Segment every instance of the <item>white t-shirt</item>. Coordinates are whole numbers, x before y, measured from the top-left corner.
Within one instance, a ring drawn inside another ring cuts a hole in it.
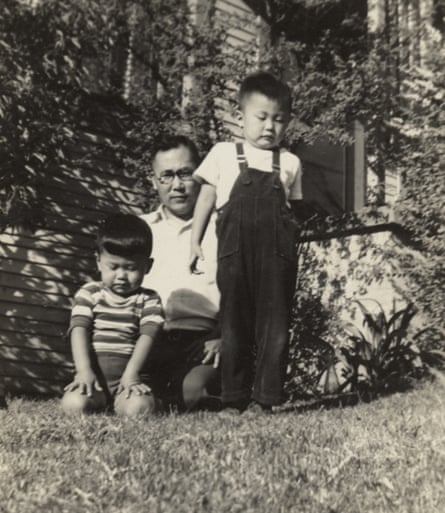
[[[214,145],[194,174],[201,181],[205,181],[216,188],[216,209],[220,208],[228,201],[231,190],[239,174],[239,164],[237,159],[236,144],[231,142],[221,142]],[[287,200],[297,200],[302,199],[302,166],[299,158],[285,149],[280,149],[280,178],[283,184]],[[272,165],[273,151],[255,148],[244,140],[244,153],[249,167],[268,172],[272,172]]]

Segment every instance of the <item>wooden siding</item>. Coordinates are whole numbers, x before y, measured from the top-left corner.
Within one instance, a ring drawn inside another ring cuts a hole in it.
[[[241,0],[215,0],[214,9],[214,17],[217,23],[223,23],[227,31],[227,53],[234,49],[245,48],[254,48],[258,41],[258,18],[254,12]],[[236,98],[238,88],[238,84],[234,83],[227,83],[227,98],[222,98],[217,102],[220,109],[220,115],[229,131],[232,133],[235,138],[240,138],[242,134],[241,129],[237,120],[233,114],[233,107],[228,98]],[[255,69],[250,70],[245,70],[247,74]]]
[[[46,227],[33,233],[17,232],[10,229],[0,234],[0,375],[9,394],[29,394],[58,395],[62,393],[63,387],[70,379],[73,371],[69,343],[66,337],[72,297],[81,284],[90,279],[97,278],[94,253],[94,240],[97,224],[108,213],[119,210],[127,212],[142,213],[144,194],[136,189],[136,178],[125,173],[117,164],[113,152],[113,140],[110,134],[97,134],[86,132],[79,136],[76,146],[67,149],[73,164],[50,177],[46,180],[44,197],[45,205],[41,207],[48,213]]]

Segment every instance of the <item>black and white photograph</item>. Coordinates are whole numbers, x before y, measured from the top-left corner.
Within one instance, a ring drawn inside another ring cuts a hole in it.
[[[445,0],[0,0],[0,513],[445,513]]]

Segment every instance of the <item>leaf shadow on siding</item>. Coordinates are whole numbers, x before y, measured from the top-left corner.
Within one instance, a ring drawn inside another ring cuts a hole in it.
[[[97,225],[108,214],[119,210],[139,214],[143,203],[143,193],[137,189],[137,177],[128,176],[116,157],[112,140],[107,134],[83,132],[75,146],[67,150],[69,166],[56,172],[49,172],[44,184],[44,206],[45,225],[31,233],[9,230],[0,234],[0,291],[0,377],[4,382],[7,392],[13,395],[60,395],[64,386],[70,379],[72,372],[71,354],[66,334],[69,318],[72,296],[83,282],[97,278],[94,250],[94,242]]]

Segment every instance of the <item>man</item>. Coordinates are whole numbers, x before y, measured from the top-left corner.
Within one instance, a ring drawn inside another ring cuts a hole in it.
[[[216,284],[216,239],[214,223],[210,225],[203,242],[206,260],[200,262],[198,274],[191,274],[188,263],[193,212],[200,186],[191,176],[199,163],[198,151],[192,141],[183,136],[170,136],[162,139],[155,147],[152,154],[153,185],[159,196],[160,206],[156,211],[141,217],[150,225],[153,235],[153,268],[142,283],[144,287],[152,288],[160,294],[166,319],[163,335],[153,350],[151,359],[159,394],[170,402],[188,410],[201,406],[219,403],[219,378],[218,373],[220,341],[218,324],[219,294]]]

